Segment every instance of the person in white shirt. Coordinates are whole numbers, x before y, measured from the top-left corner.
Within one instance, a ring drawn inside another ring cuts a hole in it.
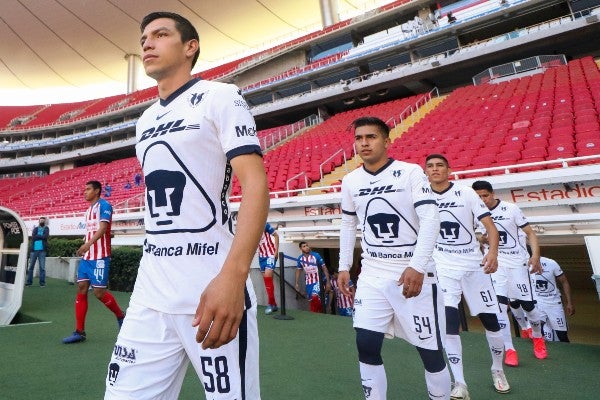
[[[142,114],[136,125],[136,153],[142,168],[146,188],[145,237],[139,270],[124,324],[118,336],[108,369],[105,399],[177,399],[189,362],[193,365],[204,389],[206,397],[214,400],[237,399],[260,399],[257,312],[256,298],[249,275],[249,269],[265,226],[269,203],[268,186],[254,120],[240,90],[234,85],[192,78],[191,70],[199,55],[198,32],[186,18],[171,12],[155,12],[144,17],[141,24],[142,59],[146,74],[157,81],[159,99]],[[243,191],[235,228],[228,202],[233,174],[238,178]]]
[[[447,158],[440,154],[432,154],[426,157],[425,172],[429,179],[439,211],[441,223],[440,231],[433,254],[444,299],[446,316],[446,353],[454,380],[454,387],[450,398],[454,400],[464,400],[470,398],[463,372],[463,362],[462,345],[459,333],[459,315],[458,306],[463,295],[467,303],[472,316],[478,316],[486,332],[486,336],[492,359],[491,373],[495,389],[500,393],[506,393],[511,390],[504,373],[502,364],[504,353],[503,339],[497,316],[499,309],[490,274],[497,270],[498,240],[498,233],[488,209],[472,188],[448,181],[451,171]],[[488,237],[489,248],[486,254],[482,254],[474,227],[476,220],[485,227]]]
[[[575,315],[575,309],[572,298],[570,284],[564,272],[555,260],[545,257],[541,257],[540,260],[542,267],[542,271],[531,276],[535,291],[538,306],[543,324],[543,330],[546,337],[546,332],[551,333],[561,342],[570,342],[568,335],[568,326],[565,313],[569,316]],[[563,296],[561,296],[561,292],[559,286],[562,288]]]
[[[445,362],[443,346],[444,332],[444,320],[442,296],[438,289],[435,267],[432,257],[433,248],[440,228],[438,210],[426,177],[419,166],[389,158],[387,152],[390,143],[389,128],[384,121],[374,117],[363,117],[354,121],[353,130],[356,149],[365,164],[344,177],[342,183],[342,220],[340,232],[340,256],[338,282],[341,292],[350,296],[349,281],[358,224],[362,235],[362,268],[358,279],[354,302],[355,312],[354,321],[361,379],[365,398],[371,400],[387,399],[387,379],[381,354],[384,337],[400,337],[415,346],[421,357],[425,371],[425,379],[429,398],[450,399],[450,374]]]
[[[496,199],[491,183],[484,181],[475,181],[472,186],[489,210],[499,234],[498,269],[492,276],[494,286],[500,305],[501,312],[498,316],[505,340],[505,364],[514,367],[518,366],[518,355],[512,343],[507,309],[510,301],[512,306],[523,308],[532,327],[534,354],[537,359],[546,359],[547,351],[541,328],[539,311],[536,306],[529,274],[541,272],[540,252],[536,234],[519,208],[515,204]],[[528,241],[532,251],[531,257],[525,249]],[[481,239],[487,244],[486,233]]]

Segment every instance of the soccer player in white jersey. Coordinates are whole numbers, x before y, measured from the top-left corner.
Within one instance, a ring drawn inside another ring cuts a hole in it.
[[[431,154],[426,158],[425,172],[429,179],[438,206],[440,218],[440,229],[433,255],[435,261],[440,285],[444,298],[446,318],[446,338],[445,349],[454,380],[454,387],[451,394],[452,400],[466,400],[470,398],[464,376],[462,346],[459,334],[459,315],[458,306],[463,294],[472,316],[478,316],[486,332],[486,336],[492,358],[492,377],[495,389],[500,393],[506,393],[510,391],[502,366],[504,351],[502,334],[497,317],[498,305],[490,274],[497,270],[498,232],[491,218],[490,212],[472,188],[448,181],[451,171],[447,158],[440,154]],[[485,228],[488,235],[489,249],[485,255],[481,253],[480,244],[476,236],[474,226],[478,220]]]
[[[440,226],[438,210],[428,181],[421,168],[417,165],[388,158],[389,128],[384,121],[374,117],[363,117],[353,121],[355,148],[365,164],[344,177],[342,183],[342,221],[340,231],[340,257],[338,283],[342,293],[349,294],[350,269],[352,265],[357,225],[362,233],[362,264],[354,300],[355,315],[353,324],[355,329],[361,379],[365,397],[370,400],[387,399],[387,379],[381,354],[384,337],[400,337],[416,347],[423,362],[428,396],[433,399],[449,399],[451,389],[450,374],[445,362],[443,344],[445,326],[442,295],[439,291],[432,254]]]
[[[274,293],[273,274],[278,256],[279,248],[279,237],[275,229],[267,222],[260,240],[258,249],[259,255],[259,266],[262,273],[268,300],[268,304],[265,310],[265,314],[269,315],[278,310],[277,304]]]
[[[73,334],[63,339],[63,343],[68,344],[86,341],[85,323],[88,307],[88,291],[91,285],[95,296],[100,301],[111,311],[115,314],[119,328],[123,324],[124,314],[113,295],[107,290],[110,266],[111,244],[110,239],[111,235],[112,207],[106,200],[101,198],[102,187],[99,181],[92,180],[86,183],[84,194],[85,200],[89,202],[90,206],[85,214],[85,225],[86,232],[83,245],[78,249],[77,254],[82,257],[78,267],[77,282],[77,292],[75,306],[76,327]]]
[[[522,307],[532,327],[534,354],[537,359],[546,359],[547,351],[541,328],[539,311],[536,306],[529,274],[541,272],[540,253],[537,237],[519,207],[512,203],[496,199],[494,193],[492,185],[486,181],[475,181],[472,186],[491,213],[494,222],[499,233],[498,270],[492,276],[494,286],[500,305],[501,312],[498,316],[505,341],[505,364],[516,367],[518,363],[518,355],[512,344],[510,325],[507,312],[510,300],[512,307]],[[527,240],[532,250],[531,257],[526,251]],[[486,233],[481,238],[486,243]]]
[[[145,16],[141,24],[142,59],[146,74],[157,81],[159,100],[147,109],[137,122],[136,149],[146,184],[145,237],[139,271],[125,321],[117,339],[108,369],[105,399],[177,399],[187,367],[190,361],[203,385],[207,399],[260,399],[258,341],[256,317],[256,297],[248,275],[266,220],[269,199],[267,181],[254,121],[240,90],[233,85],[192,78],[191,71],[200,51],[197,31],[188,20],[175,13],[157,12]],[[228,202],[232,173],[237,174],[243,193],[235,229]]]
[[[567,278],[560,266],[555,260],[541,256],[540,260],[542,267],[542,271],[531,276],[533,282],[537,303],[541,316],[541,320],[544,324],[542,329],[550,334],[553,330],[557,339],[562,342],[569,342],[568,333],[568,326],[565,314],[565,308],[568,315],[571,316],[575,314],[575,308],[573,304],[571,293],[571,288]],[[564,294],[564,309],[559,286],[560,285]]]

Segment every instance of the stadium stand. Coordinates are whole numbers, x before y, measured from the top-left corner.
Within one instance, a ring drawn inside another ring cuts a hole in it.
[[[463,169],[476,169],[488,166],[504,166],[527,162],[551,160],[580,156],[600,154],[600,131],[598,123],[600,72],[591,56],[571,61],[568,65],[549,68],[543,73],[495,84],[487,84],[456,89],[440,106],[393,143],[391,150],[396,157],[422,164],[427,153],[445,153],[452,165],[457,164]],[[465,144],[454,144],[460,138]],[[523,170],[533,170],[529,167]]]
[[[392,120],[408,107],[414,104],[421,96],[411,96],[411,97],[378,104],[337,114],[327,120],[265,154],[264,161],[271,192],[277,192],[305,188],[322,179],[324,174],[328,174],[346,160],[354,155],[353,139],[349,132],[350,124],[358,117],[367,115],[376,116],[392,124]],[[234,179],[232,189],[232,196],[238,196],[240,192],[239,183]]]

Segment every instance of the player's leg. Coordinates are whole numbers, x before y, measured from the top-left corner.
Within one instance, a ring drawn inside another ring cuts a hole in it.
[[[387,398],[387,378],[381,355],[381,351],[384,337],[383,333],[373,331],[360,328],[355,328],[356,332],[356,342],[359,358],[359,367],[361,378],[362,387],[366,399],[383,400]]]
[[[83,259],[79,262],[77,281],[77,290],[74,308],[75,308],[75,330],[70,336],[63,338],[63,343],[68,344],[86,341],[85,322],[88,309],[88,290],[90,286],[90,276],[93,276],[93,262]]]
[[[499,266],[497,271],[491,275],[493,288],[496,294],[499,308],[497,315],[498,322],[500,327],[504,344],[505,356],[505,364],[514,367],[518,366],[518,355],[513,344],[508,313],[509,302],[508,297],[508,281],[505,267]]]
[[[185,349],[204,388],[207,399],[222,400],[243,399],[253,399],[260,400],[259,365],[259,345],[257,321],[256,299],[253,291],[249,289],[246,293],[246,308],[236,338],[227,344],[216,349],[202,350],[201,345],[195,342],[196,328],[191,327],[189,318],[177,317],[178,321],[177,325],[180,337],[184,343]]]
[[[394,311],[384,294],[383,287],[387,280],[364,277],[359,280],[355,297],[355,315],[353,324],[356,332],[356,342],[359,358],[359,367],[363,391],[366,399],[373,400],[387,399],[387,378],[381,355],[381,350],[385,332],[389,332],[391,323],[394,317]],[[389,281],[395,285],[397,289],[395,281]]]
[[[557,339],[562,342],[570,342],[568,335],[568,326],[564,310],[562,304],[543,304],[537,303],[536,306],[541,314],[542,317],[542,321],[546,320],[545,330],[546,329],[553,333],[553,339]]]
[[[458,305],[461,299],[462,290],[461,279],[465,272],[446,269],[438,265],[438,280],[442,289],[445,308],[446,325],[445,330],[446,335],[445,340],[445,350],[454,381],[453,389],[451,395],[451,399],[469,399],[466,381],[464,377],[462,345],[459,333],[459,316]]]
[[[450,373],[446,367],[442,349],[436,350],[425,349],[418,347],[416,347],[422,360],[425,371],[425,377],[429,398],[442,399],[470,399],[470,398],[467,392],[466,397],[450,397],[450,386],[451,384]]]
[[[94,273],[90,279],[90,283],[94,290],[94,293],[97,299],[101,301],[116,317],[119,329],[121,327],[125,316],[117,301],[111,293],[107,290],[110,267],[110,258],[106,256],[106,258],[95,261]]]
[[[532,328],[534,353],[535,357],[539,359],[545,359],[547,355],[546,345],[541,330],[541,317],[539,311],[535,306],[529,273],[526,267],[521,266],[517,268],[509,268],[510,274],[510,281],[508,287],[508,294],[510,298],[518,301],[526,316]]]
[[[494,289],[490,275],[479,270],[466,273],[462,281],[463,294],[472,316],[478,316],[486,332],[486,337],[492,359],[492,363],[491,370],[493,382],[496,390],[501,393],[506,393],[511,390],[505,377],[502,364],[504,356],[504,345],[503,334],[501,330],[497,315],[499,308],[496,293]]]
[[[307,295],[309,299],[310,305],[310,311],[317,313],[322,313],[323,309],[321,300],[320,295],[320,286],[318,281],[314,283],[306,285],[306,289]]]
[[[557,331],[553,331],[556,337],[557,337],[560,342],[565,342],[569,343],[570,341],[569,337],[568,336],[568,331],[564,330],[564,331],[555,330]]]
[[[388,286],[387,295],[395,311],[394,330],[395,335],[403,338],[416,347],[421,357],[425,371],[425,379],[428,393],[430,398],[441,399],[449,399],[451,392],[451,380],[450,371],[446,365],[444,357],[444,343],[446,336],[444,330],[446,325],[443,296],[437,285],[427,276],[422,287],[421,292],[418,296],[408,299],[401,295],[397,287]],[[433,278],[433,274],[429,275]]]
[[[130,303],[127,320],[119,333],[108,367],[106,382],[105,400],[137,399],[177,399],[186,370],[189,363],[176,326],[173,315],[166,314]],[[191,314],[188,318],[188,324],[191,329]]]
[[[265,314],[270,314],[278,310],[277,304],[275,298],[274,292],[273,273],[275,266],[275,258],[271,257],[260,257],[259,260],[260,269],[263,274],[263,279],[267,296],[267,307],[265,310]]]
[[[521,333],[521,337],[525,339],[532,339],[532,329],[526,316],[524,311],[520,306],[519,302],[510,302],[511,312],[518,324],[520,328]]]

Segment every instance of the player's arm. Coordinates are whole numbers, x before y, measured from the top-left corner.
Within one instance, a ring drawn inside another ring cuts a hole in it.
[[[575,314],[575,308],[572,301],[571,288],[568,279],[564,273],[556,278],[560,285],[562,289],[565,299],[565,308],[567,312],[567,315],[571,316]]]
[[[275,230],[272,235],[274,239],[275,249],[275,259],[277,262],[279,251],[279,236],[277,232]]]
[[[298,261],[298,265],[295,271],[295,288],[298,293],[299,291],[299,280],[301,272],[301,269],[300,264]]]
[[[536,234],[530,225],[527,225],[521,228],[527,236],[528,242],[531,248],[531,257],[529,258],[528,265],[530,268],[530,273],[542,273],[542,267],[540,261],[540,250],[537,236]]]
[[[322,263],[321,268],[325,276],[326,280],[325,288],[326,292],[331,291],[331,285],[330,276],[327,266],[326,268],[326,264]]]
[[[419,221],[419,228],[416,245],[408,266],[402,274],[397,285],[403,285],[403,295],[407,298],[415,297],[421,292],[424,276],[427,267],[430,262],[436,241],[440,231],[440,221],[438,207],[432,195],[429,182],[422,171],[415,171],[410,175],[413,198],[413,205]]]
[[[481,224],[483,225],[486,231],[487,235],[486,234],[487,243],[489,247],[487,252],[484,256],[482,261],[483,267],[483,271],[487,274],[491,273],[496,272],[498,265],[497,256],[498,258],[499,234],[495,225],[491,217],[487,216],[480,219]]]
[[[77,251],[77,255],[79,256],[83,256],[90,249],[91,245],[101,238],[106,232],[108,228],[109,224],[107,221],[100,221],[99,228],[89,241],[86,242],[82,245],[80,247]]]
[[[356,229],[358,221],[358,218],[355,213],[343,210],[340,228],[340,245],[338,277],[338,287],[341,292],[346,295],[351,295],[350,288],[350,276],[349,271],[351,268],[353,263],[354,249],[356,241]],[[344,186],[341,190],[344,191]]]
[[[259,155],[254,153],[241,155],[233,158],[230,162],[234,172],[237,176],[242,190],[242,199],[239,209],[235,236],[229,252],[220,272],[209,284],[203,292],[192,325],[198,327],[196,338],[197,342],[202,344],[202,348],[217,348],[233,340],[236,336],[244,311],[245,286],[252,260],[265,226],[269,203],[268,185],[262,159]]]

